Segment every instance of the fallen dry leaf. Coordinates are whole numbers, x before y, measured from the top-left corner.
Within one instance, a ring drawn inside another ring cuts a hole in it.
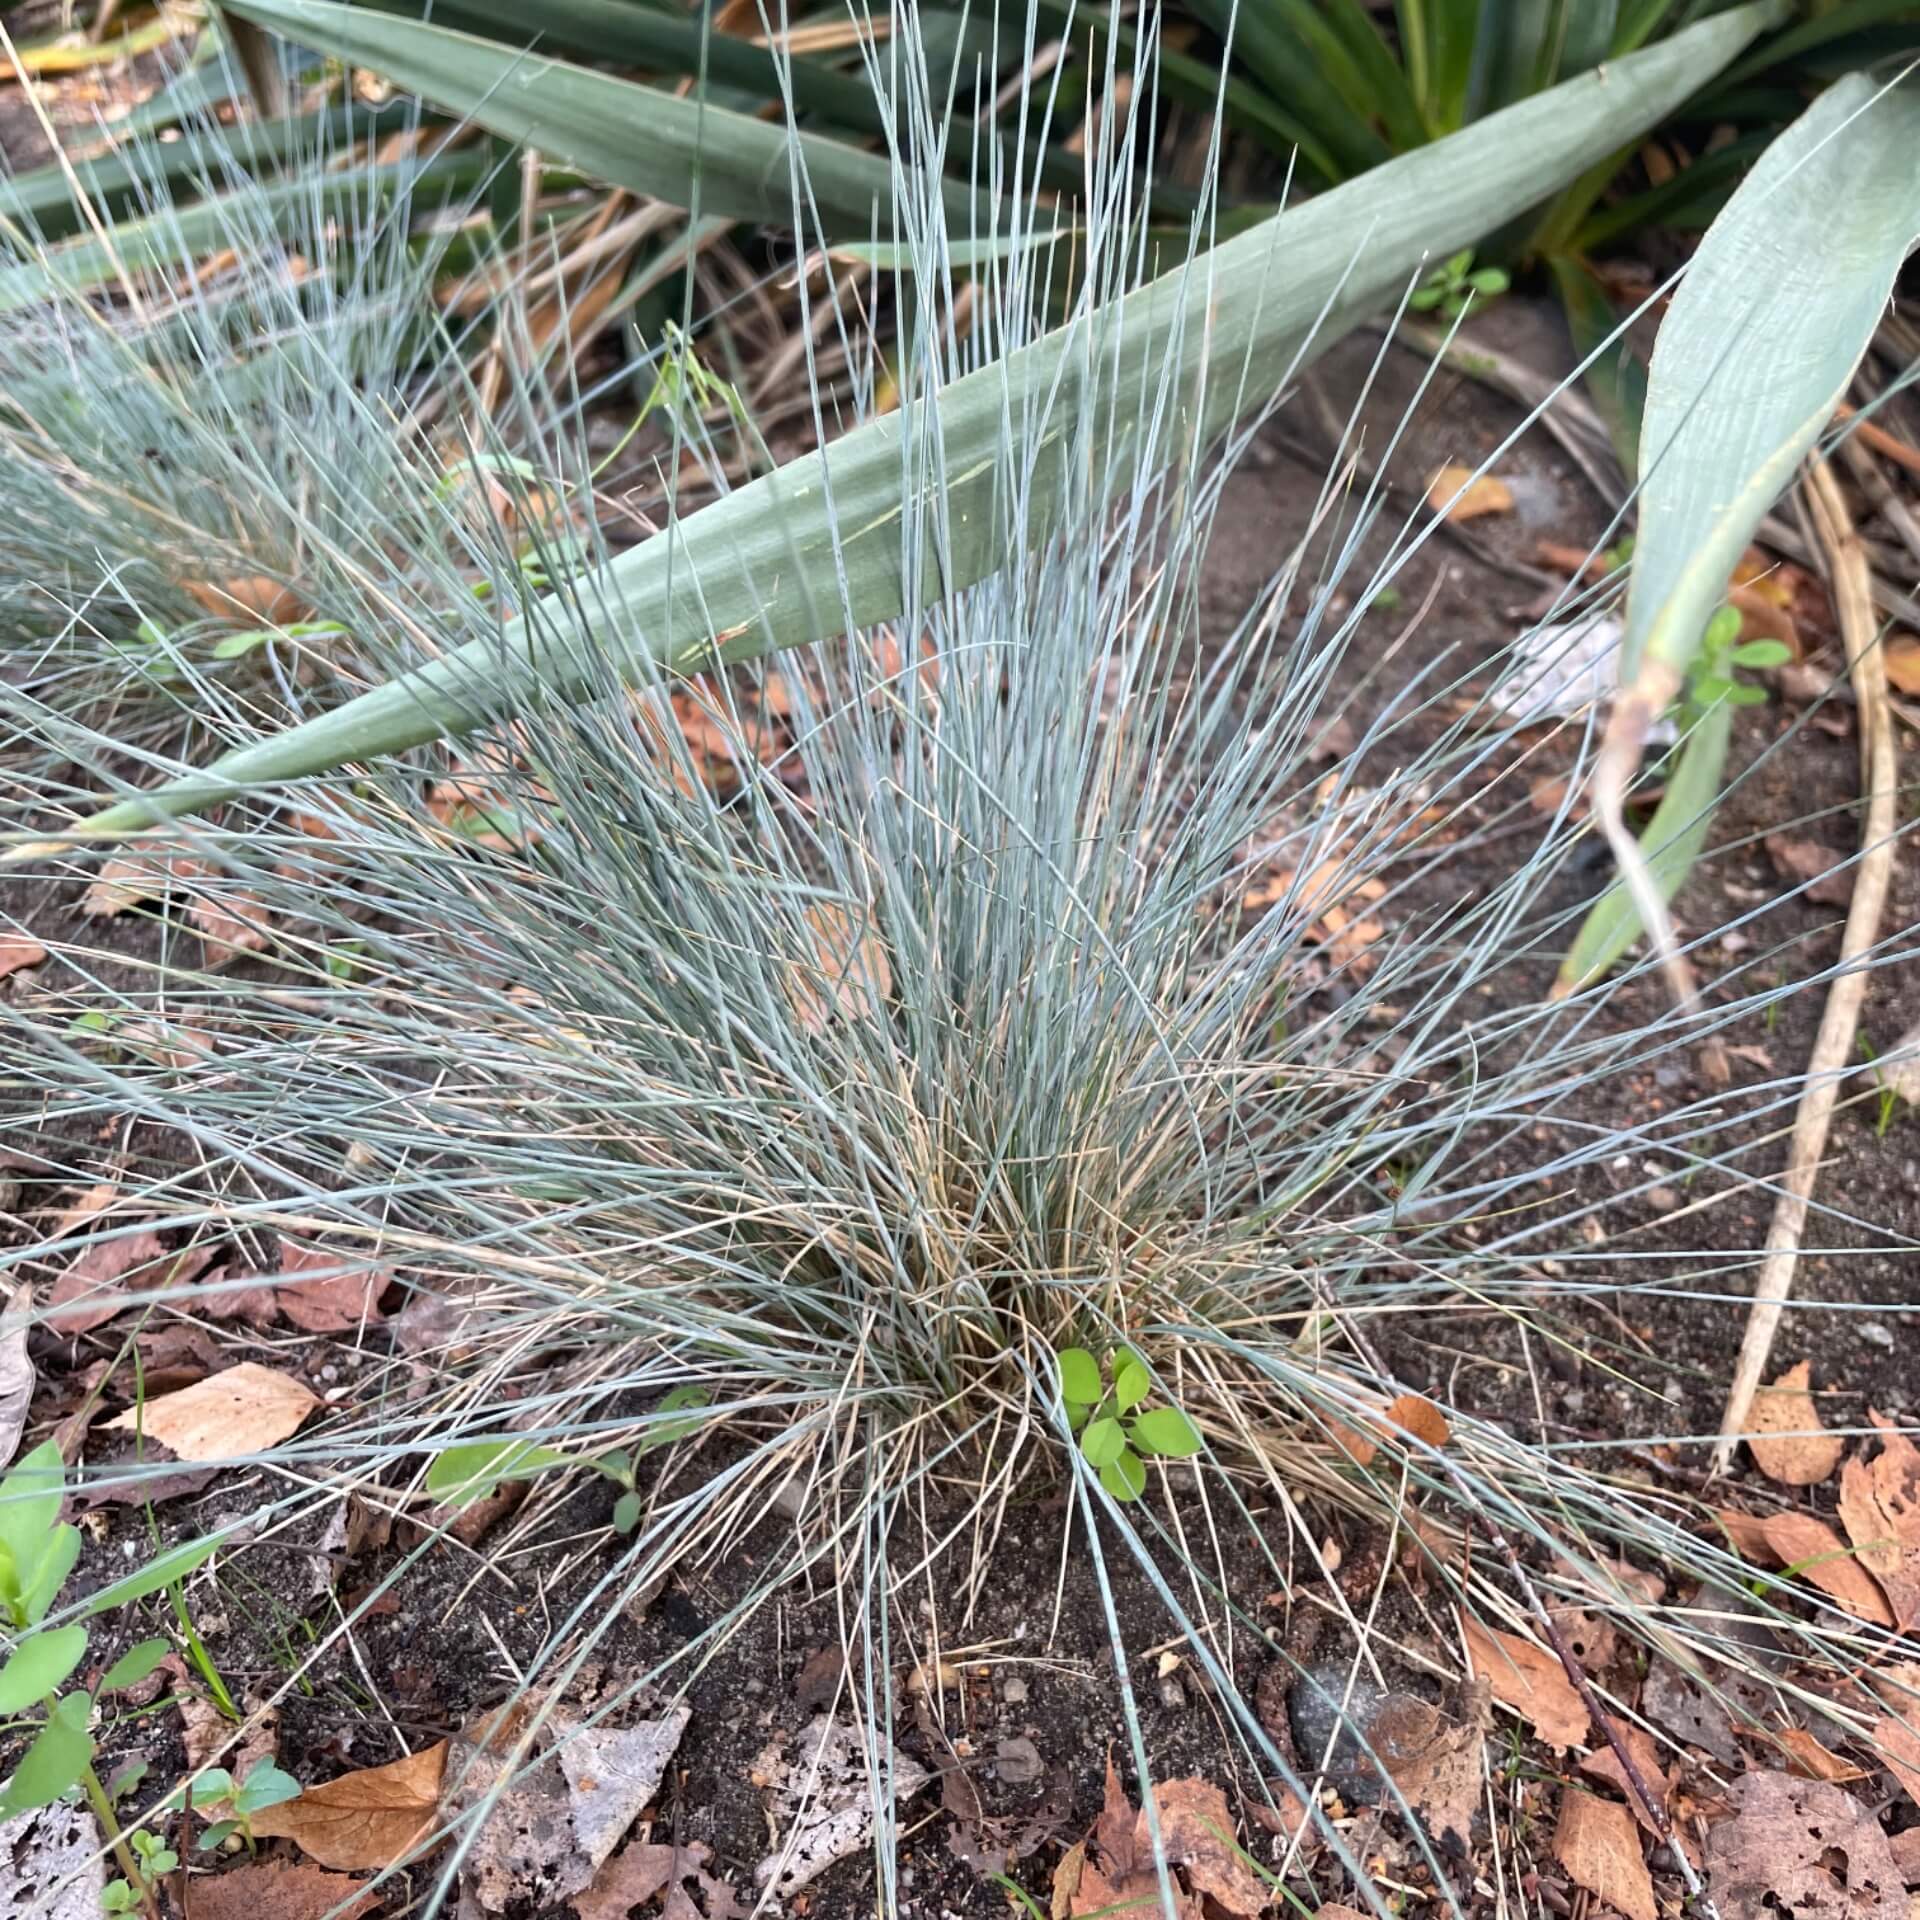
[[[1441,467],[1429,485],[1428,504],[1449,522],[1460,523],[1486,515],[1509,512],[1515,503],[1510,488],[1496,476],[1484,473],[1476,476],[1473,469],[1459,463]]]
[[[1585,1742],[1590,1723],[1588,1711],[1555,1655],[1520,1637],[1484,1629],[1463,1614],[1461,1620],[1471,1674],[1488,1682],[1495,1698],[1525,1717],[1540,1738],[1557,1752]]]
[[[0,1314],[0,1470],[11,1462],[25,1428],[37,1374],[28,1351],[28,1335],[34,1319],[31,1285],[23,1281],[15,1292],[0,1295],[6,1310]]]
[[[1484,1747],[1491,1724],[1492,1694],[1484,1680],[1463,1687],[1455,1718],[1445,1717],[1425,1703],[1401,1696],[1389,1696],[1401,1710],[1391,1717],[1381,1713],[1368,1730],[1368,1741],[1381,1764],[1430,1837],[1444,1849],[1465,1858],[1470,1853],[1472,1822],[1483,1797]],[[1392,1804],[1383,1794],[1380,1804]]]
[[[1888,679],[1897,692],[1911,696],[1920,695],[1920,639],[1900,633],[1889,638],[1883,648]]]
[[[1813,1485],[1827,1478],[1839,1464],[1845,1449],[1844,1438],[1825,1432],[1810,1390],[1810,1362],[1803,1360],[1756,1394],[1746,1441],[1758,1466],[1767,1477],[1784,1485]]]
[[[185,1283],[206,1263],[206,1254],[170,1255],[157,1233],[145,1229],[96,1242],[84,1250],[56,1279],[48,1297],[46,1322],[67,1334],[81,1334],[109,1322],[131,1302],[132,1292]]]
[[[1198,1779],[1181,1779],[1153,1786],[1164,1859],[1175,1891],[1177,1920],[1199,1920],[1209,1901],[1233,1920],[1249,1920],[1267,1907],[1267,1888],[1250,1870],[1235,1840],[1235,1823],[1219,1788]],[[1158,1873],[1146,1813],[1133,1808],[1109,1758],[1105,1802],[1065,1912],[1074,1919],[1116,1909],[1162,1910]]]
[[[44,964],[49,952],[42,943],[23,932],[0,930],[0,980],[16,972]]]
[[[1631,1758],[1641,1783],[1664,1811],[1669,1805],[1672,1786],[1652,1736],[1644,1729],[1629,1722],[1614,1719],[1612,1726]],[[1655,1839],[1662,1838],[1660,1828],[1627,1778],[1626,1772],[1610,1743],[1604,1741],[1578,1762],[1578,1770],[1584,1777],[1610,1785],[1620,1792],[1636,1822]]]
[[[1553,1844],[1553,1855],[1575,1883],[1593,1894],[1600,1904],[1627,1916],[1627,1920],[1659,1920],[1651,1880],[1643,1855],[1639,1833],[1628,1808],[1569,1786],[1563,1793]]]
[[[204,960],[209,967],[217,967],[245,953],[264,951],[271,936],[271,923],[265,903],[254,893],[239,891],[214,896],[204,895],[195,898],[188,910],[187,919],[202,940]]]
[[[109,858],[81,895],[80,912],[90,917],[114,916],[148,900],[164,897],[172,880],[193,878],[206,872],[203,863],[174,845],[171,851],[163,841],[143,850]]]
[[[1450,1429],[1444,1415],[1429,1401],[1416,1394],[1407,1393],[1398,1396],[1386,1407],[1384,1417],[1388,1425],[1409,1434],[1432,1449],[1444,1448],[1450,1439]]]
[[[677,1846],[654,1843],[636,1843],[609,1861],[591,1887],[573,1898],[577,1920],[626,1920],[631,1909],[661,1896],[663,1920],[723,1920],[737,1920],[746,1910],[740,1906],[730,1884],[705,1871],[711,1852],[698,1842]],[[686,1888],[689,1880],[703,1898],[694,1904]]]
[[[756,1882],[782,1900],[804,1887],[838,1859],[865,1848],[872,1835],[876,1817],[863,1737],[846,1723],[819,1716],[792,1743],[792,1759],[786,1758],[786,1742],[777,1738],[751,1763],[750,1778],[771,1793],[770,1813],[782,1838],[778,1848],[755,1867]],[[902,1803],[926,1788],[933,1776],[915,1761],[895,1749],[887,1767],[895,1800]]]
[[[1728,1791],[1735,1814],[1710,1827],[1706,1847],[1708,1887],[1722,1915],[1792,1914],[1795,1920],[1907,1920],[1908,1908],[1901,1881],[1875,1814],[1838,1787],[1770,1771],[1752,1771],[1735,1780]]]
[[[249,1361],[118,1415],[104,1424],[109,1428],[138,1429],[185,1462],[232,1458],[264,1450],[289,1437],[321,1402],[301,1381]]]
[[[252,1816],[255,1836],[289,1838],[321,1865],[343,1871],[382,1871],[408,1857],[435,1830],[448,1746],[444,1740],[390,1764],[347,1774]]]
[[[248,1861],[215,1875],[195,1876],[192,1883],[192,1912],[195,1920],[369,1920],[383,1905],[382,1894],[359,1892],[366,1883],[304,1862]]]
[[[1854,1617],[1885,1628],[1894,1626],[1893,1614],[1879,1585],[1859,1563],[1840,1534],[1816,1516],[1795,1511],[1770,1516],[1765,1525],[1767,1543],[1781,1564],[1818,1587]]]
[[[1839,1516],[1863,1566],[1871,1572],[1888,1598],[1897,1630],[1906,1631],[1920,1619],[1920,1452],[1910,1440],[1870,1409],[1872,1419],[1881,1427],[1881,1451],[1870,1463],[1856,1456],[1843,1466],[1838,1504]]]
[[[1729,1509],[1715,1509],[1713,1516],[1734,1548],[1742,1557],[1761,1565],[1776,1565],[1776,1558],[1766,1536],[1766,1521],[1764,1517]]]
[[[0,1823],[0,1914],[44,1920],[101,1920],[106,1875],[104,1849],[94,1815],[87,1807],[59,1803],[22,1813]]]
[[[1777,872],[1784,879],[1804,887],[1808,900],[1843,908],[1851,901],[1855,869],[1850,857],[1836,853],[1810,839],[1773,832],[1764,837],[1764,846]]]
[[[285,626],[302,618],[309,610],[302,597],[291,588],[265,575],[238,575],[219,581],[181,581],[182,588],[212,615],[248,625]]]
[[[1875,1680],[1881,1698],[1889,1711],[1875,1722],[1868,1735],[1874,1750],[1914,1805],[1920,1806],[1920,1664],[1910,1663],[1885,1669]]]
[[[257,1275],[270,1296],[271,1304],[293,1325],[314,1333],[343,1333],[381,1321],[378,1300],[392,1282],[391,1270],[339,1252],[300,1247],[283,1240],[280,1244],[279,1275]]]
[[[1741,1727],[1739,1731],[1779,1748],[1785,1755],[1789,1771],[1803,1778],[1843,1784],[1870,1778],[1869,1772],[1831,1752],[1808,1730],[1795,1727],[1773,1730]]]

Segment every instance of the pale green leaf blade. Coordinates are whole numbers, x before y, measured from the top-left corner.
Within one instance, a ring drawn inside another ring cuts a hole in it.
[[[1698,857],[1710,826],[1729,746],[1734,708],[1723,700],[1702,717],[1680,749],[1662,799],[1640,841],[1651,877],[1663,900],[1670,901]],[[1555,991],[1563,995],[1597,980],[1627,951],[1643,928],[1627,886],[1617,878],[1590,910],[1562,964]]]
[[[145,1566],[89,1596],[84,1604],[87,1613],[107,1612],[161,1590],[183,1579],[206,1561],[225,1543],[227,1535],[223,1532],[163,1551]]]
[[[1834,413],[1885,309],[1899,265],[1920,234],[1920,85],[1892,86],[1856,74],[1834,85],[1768,148],[1709,229],[1661,324],[1649,371],[1641,457],[1642,495],[1622,655],[1622,678],[1633,681],[1645,661],[1675,676],[1685,671],[1754,531]]]
[[[1177,1407],[1164,1407],[1152,1410],[1137,1417],[1132,1424],[1131,1435],[1135,1445],[1144,1453],[1166,1458],[1187,1458],[1203,1451],[1204,1441],[1188,1415]]]
[[[1145,1490],[1147,1476],[1144,1461],[1130,1449],[1124,1449],[1113,1459],[1099,1469],[1100,1483],[1110,1496],[1119,1502],[1130,1502],[1139,1498]]]
[[[0,1790],[0,1815],[10,1815],[50,1804],[79,1782],[92,1758],[92,1742],[87,1729],[93,1701],[85,1692],[75,1692],[62,1698],[33,1741],[4,1790]]]
[[[1090,1351],[1078,1347],[1063,1349],[1057,1356],[1061,1391],[1067,1401],[1084,1406],[1092,1406],[1102,1398],[1102,1377],[1098,1361]]]
[[[16,1714],[48,1697],[66,1680],[84,1656],[88,1638],[86,1628],[76,1625],[39,1633],[24,1642],[0,1669],[0,1714]]]
[[[137,1643],[112,1664],[100,1680],[97,1691],[103,1694],[133,1686],[150,1674],[171,1651],[171,1644],[166,1638],[156,1637]]]
[[[949,385],[938,397],[942,463],[921,566],[902,551],[904,436],[918,429],[893,412],[733,492],[619,558],[569,604],[594,610],[587,624],[637,678],[721,657],[741,660],[901,616],[912,577],[924,597],[973,585],[1009,561],[1002,497],[1008,418],[1034,422],[1022,462],[1028,502],[1019,533],[1035,545],[1058,527],[1080,484],[1070,462],[1088,418],[1103,424],[1108,485],[1119,485],[1132,419],[1094,403],[1084,320]],[[1593,74],[1577,78],[1266,221],[1129,295],[1097,317],[1118,339],[1103,365],[1101,392],[1149,392],[1164,368],[1169,391],[1200,395],[1199,433],[1209,436],[1266,399],[1310,350],[1324,349],[1368,312],[1397,297],[1423,261],[1480,238],[1665,116],[1765,26],[1784,16],[1781,0],[1751,0]],[[211,804],[236,790],[302,777],[481,725],[534,669],[490,635],[319,717],[95,816],[80,831],[104,837]],[[562,627],[537,607],[511,629],[513,645]],[[560,660],[544,670],[542,686],[569,695],[587,680]]]
[[[448,1506],[463,1507],[491,1494],[501,1481],[576,1464],[570,1455],[519,1438],[462,1443],[443,1450],[430,1464],[426,1478],[427,1489]]]
[[[825,236],[861,240],[893,229],[894,175],[886,155],[716,106],[694,94],[677,94],[470,34],[330,0],[232,0],[229,11],[356,66],[371,68],[401,87],[470,117],[488,130],[609,182],[703,214],[781,226],[793,224],[792,168],[803,167]],[[955,182],[945,194],[950,214],[964,233],[972,220],[973,191]]]

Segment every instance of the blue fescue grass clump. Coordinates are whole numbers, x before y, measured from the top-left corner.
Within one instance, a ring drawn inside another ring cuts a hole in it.
[[[368,487],[349,526],[278,468],[262,500],[304,536],[281,560],[292,588],[345,579],[351,645],[403,665],[415,638],[527,618],[596,692],[576,705],[504,704],[468,742],[249,798],[157,837],[185,853],[175,904],[244,895],[271,932],[272,983],[186,961],[115,973],[88,960],[4,1008],[13,1116],[57,1141],[131,1114],[192,1142],[192,1170],[152,1183],[164,1222],[212,1235],[294,1221],[394,1261],[412,1287],[456,1302],[458,1350],[422,1399],[387,1401],[267,1460],[310,1484],[456,1456],[464,1473],[623,1456],[623,1537],[527,1679],[562,1689],[626,1598],[772,1520],[784,1542],[725,1620],[686,1649],[672,1679],[797,1571],[831,1566],[849,1591],[850,1635],[885,1648],[906,1512],[959,1555],[955,1612],[997,1576],[992,1544],[1009,1503],[1044,1485],[1069,1490],[1081,1552],[1135,1557],[1181,1631],[1212,1576],[1175,1521],[1176,1495],[1274,1565],[1314,1548],[1302,1501],[1328,1500],[1405,1527],[1417,1496],[1430,1580],[1472,1613],[1526,1620],[1498,1555],[1441,1551],[1448,1530],[1512,1539],[1558,1590],[1673,1651],[1724,1652],[1707,1613],[1654,1609],[1606,1568],[1631,1551],[1734,1577],[1686,1501],[1470,1418],[1435,1431],[1381,1423],[1398,1390],[1378,1333],[1403,1315],[1531,1311],[1576,1218],[1540,1195],[1630,1150],[1713,1167],[1725,1101],[1623,1135],[1586,1117],[1593,1086],[1690,1043],[1684,1019],[1623,1025],[1596,998],[1553,1007],[1511,993],[1507,970],[1565,931],[1540,902],[1578,832],[1570,815],[1535,820],[1506,880],[1469,899],[1446,885],[1449,838],[1517,737],[1512,723],[1457,694],[1446,658],[1358,716],[1352,749],[1327,757],[1356,668],[1380,642],[1372,607],[1424,535],[1406,527],[1381,564],[1361,558],[1381,505],[1328,473],[1308,536],[1228,633],[1200,618],[1209,533],[1242,439],[1217,453],[1191,445],[1179,391],[1103,389],[1103,294],[1131,271],[1126,205],[1092,221],[1067,289],[1047,248],[1005,247],[962,301],[933,201],[900,267],[902,475],[941,470],[934,387],[1032,336],[1063,304],[1084,338],[1079,512],[1031,557],[905,621],[745,670],[625,684],[641,636],[609,636],[593,566],[553,561],[547,599],[517,601],[498,540],[468,539],[491,590],[448,559],[468,518],[422,466],[393,503]],[[1201,1436],[1191,1462],[1147,1454],[1136,1500],[1077,1441],[1060,1355],[1084,1348]],[[510,474],[527,495],[567,500],[585,560],[605,559],[586,460],[527,400]],[[1008,415],[999,510],[1016,530],[1045,396]],[[316,428],[276,377],[259,400],[210,417],[208,448],[235,442],[258,404],[298,448]],[[1193,1641],[1261,1778],[1289,1772],[1199,1634]],[[240,689],[196,679],[201,720],[231,741],[256,724]],[[1373,939],[1328,943],[1328,911],[1377,879]],[[902,568],[939,554],[938,506],[902,515]],[[41,723],[84,761],[107,749],[46,692]],[[854,1685],[882,1766],[891,1697],[858,1663]],[[1846,1628],[1777,1618],[1811,1658]],[[1272,1500],[1301,1537],[1272,1540],[1249,1511]],[[332,361],[322,329],[304,366],[324,385]],[[1102,406],[1132,423],[1111,441],[1089,430]],[[396,553],[427,587],[372,577]]]
[[[448,600],[474,572],[461,519],[443,508],[472,449],[461,438],[474,373],[492,337],[512,328],[512,302],[477,299],[478,270],[462,281],[456,261],[488,263],[468,215],[485,178],[485,157],[434,150],[444,134],[418,122],[361,121],[348,109],[315,119],[271,174],[253,171],[214,120],[188,127],[200,170],[182,178],[158,144],[129,143],[123,225],[51,246],[11,223],[0,236],[0,352],[9,374],[0,402],[0,654],[14,694],[143,741],[215,710],[214,682],[233,682],[286,712],[315,683],[332,693],[368,660],[357,637],[378,626],[387,660],[409,658],[423,618],[448,619]],[[82,244],[114,265],[80,271]]]

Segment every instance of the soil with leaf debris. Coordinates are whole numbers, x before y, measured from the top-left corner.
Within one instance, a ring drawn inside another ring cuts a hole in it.
[[[1011,1512],[977,1588],[956,1553],[895,1606],[887,1646],[842,1662],[840,1583],[823,1575],[728,1628],[782,1538],[777,1520],[718,1565],[688,1569],[615,1619],[579,1672],[565,1673],[567,1623],[621,1551],[598,1483],[496,1515],[491,1532],[428,1543],[372,1489],[333,1529],[264,1530],[195,1601],[195,1627],[244,1715],[351,1612],[357,1621],[250,1739],[309,1788],[360,1781],[310,1816],[193,1881],[192,1912],[322,1913],[403,1849],[444,1786],[449,1752],[484,1770],[498,1712],[530,1683],[579,1721],[691,1646],[710,1647],[689,1686],[611,1712],[602,1731],[648,1750],[677,1698],[689,1709],[652,1792],[609,1841],[555,1754],[469,1876],[474,1913],[717,1919],[755,1905],[757,1868],[793,1835],[795,1769],[831,1778],[842,1824],[809,1844],[851,1851],[784,1900],[812,1920],[874,1911],[867,1783],[834,1767],[836,1730],[882,1705],[899,1760],[898,1911],[930,1920],[1006,1912],[997,1870],[1061,1920],[1148,1893],[1143,1806],[1115,1659],[1131,1681],[1170,1871],[1149,1890],[1197,1920],[1250,1913],[1279,1873],[1311,1912],[1367,1903],[1264,1776],[1214,1676],[1175,1632],[1155,1582],[1107,1540],[1115,1639],[1087,1544],[1047,1498]],[[1920,1115],[1882,1112],[1867,1081],[1840,1113],[1771,1379],[1802,1363],[1817,1422],[1840,1440],[1824,1473],[1770,1479],[1744,1458],[1730,1483],[1706,1487],[1703,1448],[1675,1443],[1715,1428],[1791,1117],[1791,1081],[1810,1051],[1822,995],[1809,990],[1732,1040],[1737,1085],[1786,1088],[1743,1152],[1689,1185],[1654,1144],[1552,1198],[1589,1221],[1567,1253],[1586,1298],[1544,1293],[1534,1326],[1461,1307],[1399,1324],[1387,1356],[1407,1385],[1748,1518],[1755,1566],[1792,1567],[1849,1552],[1848,1497],[1878,1499],[1870,1418],[1920,1419],[1920,1381],[1906,1357],[1920,1300]],[[1173,1509],[1215,1585],[1181,1600],[1211,1625],[1211,1654],[1321,1793],[1348,1853],[1418,1913],[1444,1876],[1467,1911],[1491,1912],[1496,1881],[1553,1915],[1678,1913],[1684,1876],[1554,1657],[1520,1636],[1473,1638],[1380,1532],[1315,1514],[1315,1557],[1274,1509],[1255,1509],[1261,1538],[1221,1528],[1186,1494]],[[1891,1702],[1860,1696],[1789,1714],[1769,1680],[1729,1704],[1590,1621],[1569,1624],[1580,1657],[1658,1732],[1622,1737],[1730,1920],[1770,1891],[1802,1915],[1904,1918],[1920,1871],[1920,1759]],[[1734,927],[1718,955],[1803,975],[1832,960],[1841,910],[1835,890],[1764,904],[1854,848],[1857,747],[1845,701],[1813,704],[1783,685],[1741,720],[1738,782],[1680,907],[1689,925]],[[353,1276],[297,1311],[155,1316],[140,1337],[150,1397],[254,1366],[288,1381],[240,1410],[319,1424],[331,1406],[394,1387],[391,1319],[405,1300]],[[1600,505],[1566,462],[1527,443],[1499,461],[1511,504],[1428,546],[1403,576],[1408,607],[1435,593],[1403,656],[1488,661],[1542,590],[1541,542],[1584,550],[1604,533]],[[92,1461],[129,1455],[127,1338],[141,1282],[183,1253],[164,1232],[115,1270],[69,1280],[68,1320],[32,1333],[34,1437],[56,1427]],[[1305,526],[1313,479],[1285,447],[1312,417],[1290,413],[1227,491],[1205,593],[1220,626],[1237,617]],[[151,1797],[235,1731],[180,1660],[153,1701],[108,1718],[104,1771],[142,1763]],[[142,915],[83,917],[73,888],[9,874],[0,909],[51,950],[78,945],[111,973],[197,936]],[[148,1487],[163,1542],[249,1516],[277,1487],[266,1475],[207,1478],[192,1449],[223,1450],[175,1408],[180,1453]],[[1474,385],[1441,374],[1399,456],[1410,473],[1483,457],[1516,417]],[[1705,1089],[1680,1058],[1589,1090],[1595,1127],[1642,1127]],[[190,1144],[132,1124],[95,1147],[122,1189],[194,1162]],[[96,1584],[150,1549],[143,1507],[91,1509],[81,1578]],[[19,1239],[86,1200],[27,1159],[8,1174]],[[1554,366],[1564,349],[1517,298],[1474,321],[1496,343]],[[1731,1594],[1706,1594],[1772,1681],[1795,1682],[1792,1653]],[[1865,1024],[1882,1046],[1920,1017],[1910,967],[1878,974]],[[0,1891],[33,1886],[35,1849],[70,1843],[51,1818],[0,1838]],[[1446,881],[1462,894],[1505,873],[1517,842],[1494,836],[1460,846]],[[1381,445],[1421,369],[1390,355],[1369,410]],[[92,1646],[99,1666],[171,1617],[152,1602]],[[377,1911],[399,1915],[435,1885],[434,1855],[383,1889]],[[281,1248],[221,1248],[225,1286],[281,1269]],[[1373,351],[1357,341],[1321,367],[1337,412]],[[1920,873],[1899,863],[1889,927],[1920,923]],[[1546,991],[1557,955],[1534,955],[1509,970],[1513,1000]],[[0,995],[57,988],[60,961],[14,969]],[[1900,1564],[1852,1589],[1856,1608],[1893,1595]],[[1527,767],[1488,793],[1489,814],[1540,775]],[[1567,908],[1607,874],[1564,877]],[[1431,1857],[1413,1840],[1407,1806],[1436,1834]],[[1659,1010],[1655,986],[1608,1017]],[[1351,1619],[1374,1622],[1358,1658]]]

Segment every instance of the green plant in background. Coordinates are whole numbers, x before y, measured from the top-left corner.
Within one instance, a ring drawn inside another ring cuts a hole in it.
[[[1879,1052],[1865,1033],[1858,1035],[1858,1048],[1861,1059],[1868,1067],[1875,1090],[1875,1112],[1874,1127],[1875,1137],[1883,1139],[1890,1130],[1897,1116],[1900,1102],[1899,1090],[1885,1072],[1878,1067]]]
[[[1457,250],[1426,276],[1409,296],[1408,305],[1417,312],[1436,312],[1448,322],[1460,319],[1477,300],[1484,301],[1506,292],[1511,284],[1509,275],[1499,267],[1483,266],[1475,269],[1473,248]]]
[[[78,1622],[48,1627],[46,1618],[79,1560],[80,1530],[58,1519],[65,1490],[65,1467],[57,1446],[49,1441],[29,1452],[0,1482],[0,1615],[4,1615],[9,1652],[0,1670],[0,1715],[26,1716],[34,1734],[13,1774],[0,1789],[0,1819],[49,1804],[82,1789],[125,1876],[121,1912],[139,1906],[154,1914],[151,1867],[163,1854],[155,1842],[140,1850],[129,1844],[94,1768],[94,1744],[90,1730],[97,1699],[137,1683],[153,1671],[170,1649],[165,1639],[148,1639],[131,1648],[109,1667],[94,1690],[61,1691],[88,1651],[88,1629]],[[111,1612],[171,1585],[202,1564],[221,1544],[217,1536],[160,1553],[145,1567],[87,1596],[80,1608],[88,1616]]]
[[[1178,1406],[1142,1407],[1155,1391],[1151,1373],[1137,1352],[1123,1346],[1109,1356],[1110,1382],[1104,1381],[1099,1360],[1086,1348],[1068,1347],[1058,1353],[1058,1382],[1072,1432],[1078,1435],[1081,1456],[1097,1470],[1102,1487],[1116,1500],[1133,1501],[1145,1490],[1147,1458],[1190,1458],[1202,1452],[1204,1442],[1188,1416]]]
[[[1765,689],[1739,677],[1741,668],[1756,671],[1779,668],[1793,659],[1792,651],[1784,642],[1768,637],[1742,641],[1743,618],[1737,607],[1723,606],[1708,623],[1697,654],[1689,668],[1683,693],[1677,709],[1681,730],[1688,731],[1713,707],[1724,702],[1736,707],[1764,705],[1768,697]]]

